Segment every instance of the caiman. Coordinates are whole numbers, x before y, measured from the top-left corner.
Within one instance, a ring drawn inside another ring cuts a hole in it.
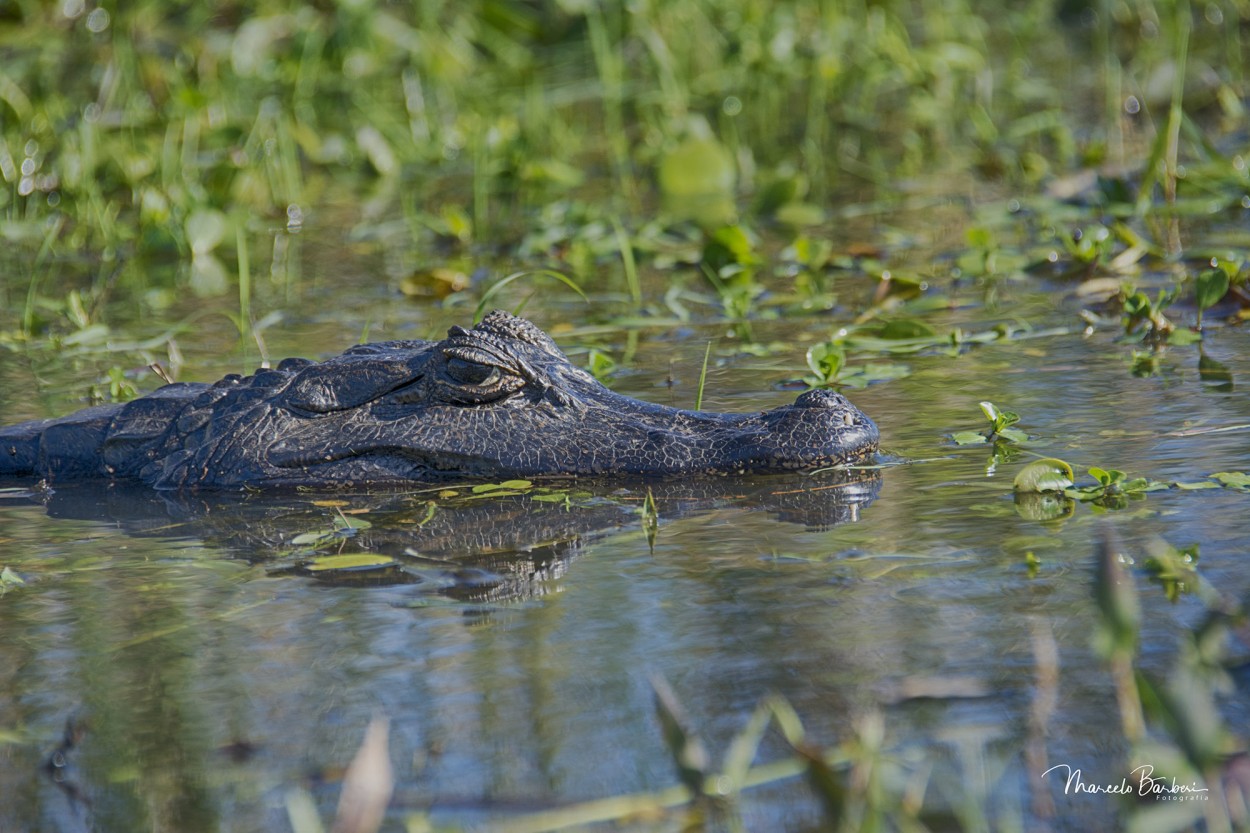
[[[40,478],[50,482],[96,478],[137,481],[162,490],[288,486],[356,486],[364,484],[546,476],[664,477],[804,470],[857,462],[877,452],[879,435],[876,425],[839,393],[818,388],[801,394],[792,404],[753,414],[724,414],[665,407],[616,394],[569,361],[549,336],[531,322],[496,310],[471,329],[452,327],[443,341],[394,341],[356,346],[324,362],[293,358],[247,377],[232,374],[215,383],[173,383],[129,402],[92,407],[64,417],[27,422],[0,429],[0,478]]]

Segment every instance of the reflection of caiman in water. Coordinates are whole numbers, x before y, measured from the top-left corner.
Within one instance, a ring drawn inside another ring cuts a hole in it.
[[[826,390],[810,390],[788,405],[753,414],[727,414],[674,409],[615,394],[568,360],[549,337],[530,322],[496,311],[470,330],[454,326],[441,342],[409,341],[362,345],[324,363],[292,358],[246,378],[231,375],[214,384],[176,383],[128,403],[97,406],[65,417],[0,428],[0,478],[43,478],[55,484],[79,479],[131,480],[169,491],[280,486],[331,486],[565,475],[662,477],[811,470],[861,460],[877,452],[878,427],[840,394]]]
[[[710,478],[688,483],[666,481],[630,484],[577,481],[525,486],[523,481],[498,488],[463,486],[439,490],[312,494],[160,493],[139,486],[68,484],[42,491],[8,492],[8,498],[42,502],[51,517],[108,522],[135,536],[197,539],[276,572],[305,574],[336,583],[422,583],[428,591],[459,600],[488,601],[539,595],[552,586],[543,582],[560,576],[584,543],[616,529],[645,528],[641,507],[650,494],[661,523],[726,507],[763,511],[784,521],[819,530],[856,520],[861,509],[874,501],[881,481],[875,472],[836,471],[812,475],[793,474],[761,478]]]

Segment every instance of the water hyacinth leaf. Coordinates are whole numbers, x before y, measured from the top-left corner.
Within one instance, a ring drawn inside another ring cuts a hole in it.
[[[1228,291],[1230,283],[1228,274],[1223,269],[1213,268],[1200,273],[1195,280],[1195,301],[1200,313],[1213,306],[1221,300]]]
[[[473,494],[483,494],[505,490],[513,491],[529,489],[532,485],[532,481],[521,479],[515,479],[496,483],[481,484],[473,486],[471,490]]]
[[[506,489],[496,489],[485,492],[471,495],[466,497],[465,500],[478,500],[491,498],[510,497],[522,495],[526,493],[520,490]]]
[[[1018,492],[1031,493],[1062,491],[1073,485],[1073,471],[1069,463],[1057,458],[1044,458],[1026,465],[1016,476],[1013,482],[1013,489]]]
[[[319,530],[299,534],[291,538],[288,543],[294,546],[311,546],[315,547],[334,540],[338,537],[335,530]]]
[[[1088,467],[1089,475],[1095,478],[1102,486],[1107,486],[1124,478],[1124,472],[1115,470],[1108,471],[1096,466]]]
[[[951,435],[953,441],[958,445],[968,445],[985,444],[989,442],[988,438],[984,434],[973,431],[960,431]]]
[[[306,565],[306,569],[316,572],[334,570],[356,570],[375,569],[392,565],[396,563],[392,557],[373,553],[353,553],[348,554],[318,557],[312,560]]]
[[[1202,333],[1185,328],[1175,329],[1168,333],[1167,338],[1167,344],[1174,346],[1186,346],[1201,342],[1203,339]]]
[[[987,418],[991,423],[995,432],[1001,432],[1002,429],[1015,424],[1020,421],[1020,416],[1013,412],[1000,410],[992,403],[988,401],[981,401],[979,406]]]
[[[831,381],[836,379],[845,364],[846,355],[842,346],[832,342],[826,342],[811,346],[806,353],[806,360],[809,367],[819,380],[826,381]]]
[[[870,383],[894,380],[910,375],[911,370],[909,366],[901,363],[893,362],[873,362],[857,368],[852,368],[856,371],[853,376],[846,380],[846,384],[855,387],[863,387]]]
[[[1225,487],[1245,491],[1250,490],[1250,474],[1242,472],[1218,472],[1209,476]]]
[[[552,492],[548,493],[538,494],[532,496],[533,500],[539,502],[555,503],[566,502],[570,499],[570,494],[566,492]],[[1216,484],[1210,484],[1214,487]]]

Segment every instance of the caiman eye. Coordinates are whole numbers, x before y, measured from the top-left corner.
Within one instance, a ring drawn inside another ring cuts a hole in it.
[[[497,367],[478,363],[455,357],[449,357],[446,363],[446,373],[454,381],[461,384],[475,386],[488,386],[500,381],[500,371]]]

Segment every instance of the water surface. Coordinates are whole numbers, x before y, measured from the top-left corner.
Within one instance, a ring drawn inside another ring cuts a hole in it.
[[[1022,414],[1033,452],[1167,480],[1194,480],[1250,464],[1248,431],[1194,434],[1185,429],[1245,426],[1250,413],[1240,382],[1250,370],[1244,330],[1212,331],[1207,346],[1234,374],[1231,391],[1201,382],[1193,353],[1169,353],[1158,378],[1134,378],[1124,354],[1102,333],[907,357],[911,376],[850,394],[881,426],[885,459],[900,463],[847,488],[823,475],[656,485],[660,523],[652,541],[640,514],[643,484],[576,484],[567,507],[516,496],[469,502],[420,493],[162,498],[103,486],[5,494],[0,510],[4,563],[27,581],[0,597],[0,701],[8,742],[0,747],[0,827],[7,830],[281,830],[288,790],[306,783],[328,817],[338,794],[332,774],[350,759],[372,715],[387,714],[398,789],[392,824],[427,808],[442,822],[472,824],[583,800],[664,788],[676,780],[654,713],[650,677],[667,678],[717,760],[761,698],[779,693],[793,705],[816,743],[833,747],[878,714],[889,753],[927,776],[929,805],[957,812],[971,794],[1004,820],[1036,818],[1039,797],[1050,796],[1056,830],[1108,823],[1117,805],[1107,797],[1065,796],[1061,780],[1041,781],[1024,753],[1031,743],[1050,762],[1080,766],[1092,781],[1118,781],[1125,749],[1110,676],[1090,645],[1098,621],[1090,581],[1094,542],[1108,523],[1134,554],[1158,536],[1175,545],[1201,544],[1201,574],[1231,600],[1250,593],[1244,566],[1245,495],[1225,490],[1157,492],[1121,511],[1101,514],[1081,505],[1067,518],[1040,522],[1016,511],[1010,481],[1029,454],[987,468],[987,447],[954,447],[947,434],[979,425],[975,402],[989,398]],[[635,370],[612,382],[622,393],[688,406],[707,329],[684,336],[655,327],[638,331]],[[749,411],[789,402],[797,361],[728,354],[712,368],[705,407]],[[1161,677],[1174,661],[1179,629],[1197,625],[1204,608],[1191,594],[1172,602],[1138,571],[1142,603],[1141,668]],[[820,805],[798,778],[746,793],[740,808],[746,829],[810,830],[820,825]],[[319,553],[370,552],[396,556],[395,568],[328,578],[308,573],[293,537],[333,527],[337,517],[367,518],[373,526],[320,547]],[[1029,721],[1038,690],[1038,653],[1053,640],[1059,661],[1058,703],[1043,727]],[[44,768],[69,723],[79,734],[58,783]],[[1250,704],[1243,675],[1223,704],[1229,722],[1245,725]],[[784,325],[799,343],[827,337],[830,325],[817,316]],[[772,735],[759,752],[762,762],[790,754]],[[11,354],[0,354],[7,380],[26,372]],[[755,335],[766,343],[783,327],[763,322]],[[1071,323],[1071,311],[1059,310],[1038,325]],[[12,414],[40,406],[5,401]]]

